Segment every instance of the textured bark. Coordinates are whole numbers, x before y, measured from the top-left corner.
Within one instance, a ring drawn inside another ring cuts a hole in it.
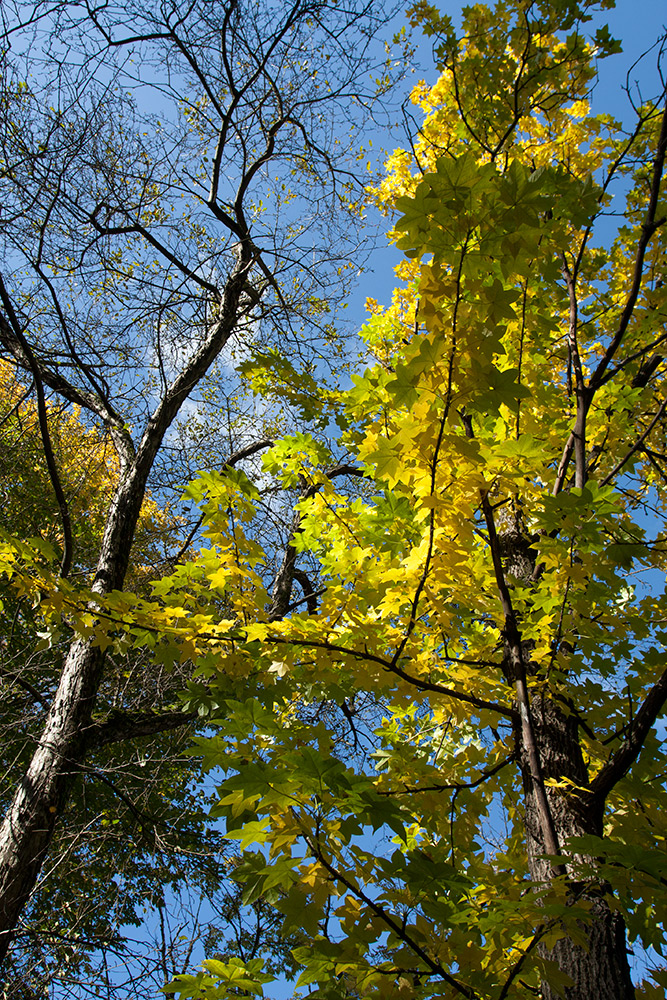
[[[100,678],[103,660],[101,651],[92,647],[89,642],[78,640],[71,648],[64,666],[56,695],[46,721],[39,745],[17,790],[0,832],[0,963],[4,959],[21,912],[36,882],[58,818],[67,800],[78,765],[83,759],[83,744]]]
[[[14,928],[36,882],[51,841],[56,823],[68,799],[73,782],[85,757],[92,714],[102,675],[104,655],[91,639],[80,638],[74,641],[64,662],[58,686],[37,747],[0,828],[0,963],[4,961]],[[93,589],[101,595],[122,586],[129,562],[129,555],[152,458],[139,473],[136,461],[131,473],[121,482],[110,507]]]
[[[544,856],[552,853],[547,840],[556,840],[559,853],[568,854],[567,843],[571,837],[590,835],[602,837],[605,791],[591,787],[579,740],[579,726],[575,715],[546,690],[529,696],[530,731],[539,756],[540,788],[535,780],[535,763],[531,756],[522,725],[515,722],[515,743],[524,786],[524,823],[530,875],[534,882],[548,885],[555,874],[569,875],[568,867],[556,869]],[[563,927],[563,935],[551,949],[538,945],[538,950],[543,958],[554,962],[573,984],[565,989],[566,1000],[633,1000],[635,993],[631,980],[623,918],[609,905],[610,886],[595,878],[582,882],[573,875],[570,891],[572,904],[589,907],[589,918],[578,922],[577,935],[588,941],[586,946],[576,943]],[[504,510],[498,520],[497,555],[503,557],[502,584],[517,579],[528,585],[536,576],[535,551],[522,530],[520,512]],[[535,673],[530,643],[520,643],[520,658],[529,676]],[[542,1000],[558,1000],[561,994],[546,981],[542,981]],[[575,788],[571,791],[549,787],[547,779],[568,780]],[[515,681],[510,649],[506,649],[506,673],[508,681]],[[543,796],[546,791],[549,830],[545,829]],[[595,859],[587,857],[580,859],[595,867]]]
[[[586,883],[574,882],[572,888],[572,902],[590,905],[590,919],[579,923],[577,930],[588,940],[588,948],[577,944],[566,934],[558,940],[552,950],[541,948],[542,957],[553,961],[573,981],[564,994],[568,1000],[631,1000],[636,996],[630,977],[623,918],[609,906],[609,887],[601,881],[593,879]],[[548,696],[536,696],[530,701],[544,778],[568,778],[581,788],[589,788],[588,776],[579,745],[577,720]],[[598,797],[586,792],[565,794],[559,789],[548,789],[549,806],[560,844],[566,849],[569,837],[602,834],[602,803]],[[528,778],[528,762],[520,755],[525,791],[525,824],[530,873],[534,881],[543,882],[550,879],[550,864],[539,856],[545,852],[535,801]],[[547,983],[542,984],[543,1000],[557,1000],[559,994]],[[595,859],[585,858],[589,865]]]

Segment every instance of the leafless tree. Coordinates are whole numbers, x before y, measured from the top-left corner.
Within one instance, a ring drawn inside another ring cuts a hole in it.
[[[130,3],[52,2],[4,5],[0,105],[0,342],[2,354],[34,394],[42,446],[60,525],[62,575],[89,572],[96,594],[124,588],[142,504],[150,490],[158,498],[202,461],[234,464],[260,452],[271,440],[265,421],[237,406],[239,360],[278,344],[298,368],[325,356],[332,337],[329,310],[343,294],[350,260],[360,245],[355,166],[359,125],[374,109],[375,92],[368,91],[376,31],[389,13],[373,0],[293,0],[270,5],[252,0]],[[16,756],[21,775],[6,792],[6,814],[0,833],[0,957],[12,977],[11,953],[33,930],[21,917],[38,881],[57,871],[59,858],[51,854],[56,829],[60,852],[83,836],[72,810],[91,782],[119,799],[125,812],[144,808],[133,797],[127,746],[154,746],[192,719],[173,705],[178,677],[143,688],[138,681],[113,701],[119,669],[90,639],[73,636],[43,664],[32,692],[28,674],[13,668],[3,681],[31,705],[30,736]],[[108,437],[117,457],[117,470],[94,566],[83,559],[51,440],[54,403],[80,408],[82,420]],[[386,81],[384,51],[373,80]]]

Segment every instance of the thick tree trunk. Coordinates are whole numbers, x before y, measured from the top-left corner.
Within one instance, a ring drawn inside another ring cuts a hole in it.
[[[573,882],[571,901],[589,906],[590,918],[577,924],[577,932],[587,940],[586,947],[574,942],[566,931],[551,949],[541,949],[542,958],[552,960],[573,983],[565,989],[566,1000],[634,1000],[635,994],[630,975],[623,918],[609,906],[608,887],[601,881]],[[577,720],[547,695],[538,695],[530,701],[534,727],[545,778],[568,778],[580,788],[587,789],[589,782],[579,743]],[[559,789],[549,789],[548,799],[559,843],[566,851],[568,837],[588,835],[600,836],[602,832],[602,803],[591,794],[574,792],[565,794]],[[538,882],[548,882],[551,876],[551,865],[543,859],[544,847],[527,758],[521,760],[526,805],[525,824],[531,877]],[[547,982],[542,983],[543,1000],[557,1000],[562,995]]]
[[[552,853],[546,846],[543,792],[545,779],[566,780],[572,783],[572,791],[546,786],[546,806],[553,829],[559,850],[567,854],[567,842],[571,837],[591,835],[602,837],[604,795],[592,791],[579,740],[579,727],[576,717],[549,692],[529,695],[530,728],[539,759],[539,781],[535,780],[535,766],[525,740],[525,720],[515,723],[515,741],[524,784],[524,822],[530,875],[534,882],[548,886],[556,871],[544,855]],[[572,983],[564,988],[565,1000],[635,1000],[628,962],[625,927],[622,917],[609,904],[610,887],[594,877],[583,881],[572,871],[571,902],[588,908],[589,917],[577,923],[576,938],[586,940],[585,946],[574,941],[563,924],[563,935],[550,949],[538,945],[539,955],[553,963]],[[535,552],[522,530],[518,513],[504,511],[499,516],[501,533],[492,542],[505,560],[505,569],[496,568],[501,588],[514,578],[526,584],[535,579]],[[530,643],[523,643],[517,633],[518,655],[527,676],[534,673]],[[562,993],[547,980],[542,982],[542,1000],[559,1000]],[[508,682],[515,681],[515,668],[508,644],[505,669]],[[595,858],[582,859],[594,869]],[[508,589],[507,601],[512,603]]]

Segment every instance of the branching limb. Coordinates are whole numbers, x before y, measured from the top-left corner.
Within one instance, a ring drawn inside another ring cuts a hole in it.
[[[519,629],[502,565],[501,550],[494,519],[493,510],[486,491],[481,491],[481,505],[487,528],[489,545],[496,582],[504,617],[503,632],[511,675],[508,679],[514,683],[519,712],[522,743],[528,759],[531,782],[546,854],[556,856],[560,854],[558,838],[546,791],[531,709],[527,683],[526,668]],[[467,438],[473,438],[472,419],[467,415],[461,415]],[[562,865],[553,869],[558,874],[563,874]]]
[[[416,588],[412,602],[410,616],[404,636],[397,648],[392,659],[392,666],[397,665],[405,647],[416,625],[418,618],[417,612],[422,593],[426,584],[431,565],[434,550],[435,538],[435,515],[434,508],[430,508],[429,517],[429,542],[422,573]],[[447,417],[447,409],[439,421],[438,433],[430,468],[430,481],[431,495],[435,494],[435,488],[437,469]]]
[[[485,492],[482,497],[482,508],[486,523],[495,576],[505,620],[503,631],[511,667],[521,722],[522,741],[529,761],[531,779],[546,853],[555,856],[560,853],[559,843],[546,792],[530,704],[521,638],[503,570],[498,540],[492,508]]]
[[[268,614],[268,621],[276,621],[282,619],[302,601],[290,604],[293,581],[297,577],[296,558],[297,553],[292,541],[300,530],[301,517],[297,509],[294,514],[289,536],[290,540],[285,549],[282,562],[276,574],[272,590],[271,605]],[[327,471],[326,476],[330,479],[343,475],[363,477],[363,472],[356,467],[343,463]],[[299,500],[306,500],[316,495],[321,488],[320,483],[304,486]],[[309,610],[311,614],[315,613],[317,607],[312,602],[316,595],[312,594],[312,588],[309,584],[309,591],[304,588],[305,600],[310,597]]]
[[[603,801],[616,784],[623,778],[637,759],[648,735],[667,702],[667,668],[648,693],[636,715],[621,746],[611,757],[592,781],[590,791],[594,796]]]
[[[227,468],[233,468],[236,464],[244,459],[248,458],[265,448],[272,447],[274,443],[272,439],[267,438],[251,444],[234,452],[225,462],[222,466],[220,471],[224,472]],[[176,554],[169,558],[168,562],[173,566],[177,565],[189,548],[202,525],[206,516],[203,513],[199,518]]]
[[[508,995],[512,983],[520,972],[528,957],[537,946],[546,933],[558,923],[559,917],[553,917],[552,919],[540,924],[530,940],[511,969],[498,996],[498,1000],[504,1000]]]
[[[49,430],[45,396],[40,370],[14,310],[13,305],[1,276],[0,277],[0,298],[9,319],[13,333],[27,360],[35,385],[37,400],[38,419],[48,473],[59,509],[63,535],[63,551],[61,560],[60,573],[63,578],[67,577],[71,567],[73,552],[72,524],[68,503],[62,485],[54,454]]]
[[[413,787],[405,786],[401,789],[383,790],[379,791],[378,795],[390,797],[406,794],[416,794],[424,792],[460,791],[466,789],[474,789],[492,777],[508,765],[516,760],[516,753],[512,753],[492,767],[482,772],[478,778],[469,782],[440,783]]]
[[[662,178],[667,150],[667,104],[662,116],[661,129],[654,160],[649,201],[637,247],[630,289],[620,317],[617,329],[604,354],[590,378],[583,395],[583,408],[579,410],[579,395],[578,400],[577,421],[566,442],[558,469],[552,492],[555,497],[563,487],[572,455],[581,445],[581,431],[585,429],[585,418],[597,391],[604,382],[608,380],[606,373],[625,337],[640,291],[643,277],[644,259],[649,242],[657,229],[665,223],[666,217],[656,218]],[[617,370],[623,368],[622,363]]]
[[[446,971],[442,965],[436,960],[410,936],[405,925],[396,919],[348,878],[329,860],[325,857],[318,843],[311,835],[304,833],[303,837],[313,856],[329,873],[332,878],[365,904],[387,927],[400,940],[421,959],[433,975],[437,975],[460,995],[472,1000],[478,1000],[477,992],[459,981]]]
[[[0,667],[0,675],[3,676],[8,686],[15,685],[23,689],[26,693],[30,695],[33,701],[44,709],[48,709],[49,704],[46,698],[29,682],[17,671],[5,670]]]
[[[561,254],[561,270],[567,286],[569,305],[568,342],[569,355],[575,375],[576,419],[573,431],[574,441],[573,445],[575,458],[575,487],[582,488],[585,484],[587,477],[586,452],[586,418],[588,409],[585,384],[578,344],[578,306],[575,279],[567,263],[566,256]]]
[[[295,567],[294,572],[294,577],[303,591],[304,596],[299,600],[292,603],[288,609],[288,613],[294,610],[303,603],[307,604],[308,611],[311,615],[317,613],[317,598],[326,592],[326,587],[315,590],[311,581],[307,574],[299,568]]]
[[[16,331],[21,329],[20,324],[9,321],[4,314],[0,311],[0,342],[11,355],[21,368],[32,375],[34,366],[37,368],[42,384],[58,394],[71,403],[82,407],[98,416],[108,428],[119,456],[122,466],[127,467],[133,459],[135,453],[133,440],[124,422],[115,409],[108,404],[104,398],[72,384],[57,371],[50,367],[31,350],[25,336],[19,337]],[[3,303],[7,309],[7,304],[3,298]],[[11,309],[11,302],[8,298],[9,305]]]
[[[491,711],[514,721],[518,721],[518,713],[512,708],[463,692],[411,675],[393,662],[365,651],[355,650],[342,646],[324,641],[296,639],[286,639],[281,636],[270,636],[266,638],[277,645],[286,645],[305,648],[315,648],[351,657],[356,660],[375,663],[381,666],[387,671],[394,674],[420,690],[434,692],[474,706],[479,709]]]
[[[623,340],[633,313],[642,283],[644,258],[649,243],[654,233],[665,222],[665,218],[656,218],[665,158],[667,151],[667,104],[662,117],[660,134],[654,160],[649,202],[638,243],[630,290],[618,324],[617,331],[589,381],[588,390],[592,400],[592,395],[600,385],[602,378]]]
[[[156,735],[192,724],[198,718],[197,713],[188,713],[180,711],[157,712],[140,713],[112,712],[105,722],[94,722],[86,730],[86,750],[90,751],[121,741]]]
[[[641,450],[644,443],[660,420],[667,408],[667,398],[662,403],[650,424],[624,456],[600,483],[600,486],[605,486],[621,471],[630,459],[637,451]]]

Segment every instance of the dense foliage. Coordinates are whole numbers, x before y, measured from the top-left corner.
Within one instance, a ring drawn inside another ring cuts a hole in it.
[[[370,317],[362,331],[367,366],[337,391],[319,386],[317,365],[298,371],[280,340],[243,358],[236,367],[252,389],[299,411],[304,425],[278,440],[263,438],[191,483],[185,496],[201,510],[204,545],[136,594],[114,583],[89,587],[58,572],[44,543],[5,538],[1,564],[9,592],[38,608],[46,644],[65,630],[112,663],[140,654],[158,671],[192,672],[181,698],[184,711],[207,720],[196,747],[217,784],[212,816],[237,854],[227,867],[242,895],[224,909],[237,932],[213,934],[203,971],[176,975],[165,992],[200,1000],[263,992],[282,968],[303,995],[322,997],[625,1000],[663,996],[665,940],[665,588],[667,452],[662,345],[667,339],[664,164],[667,148],[665,93],[635,102],[631,128],[588,106],[598,60],[619,49],[605,28],[586,35],[590,14],[609,2],[503,0],[465,9],[461,33],[431,5],[417,2],[409,16],[433,42],[440,78],[412,93],[423,120],[408,149],[395,152],[370,197],[395,218],[399,285],[387,309],[369,299]],[[233,264],[213,323],[258,322],[257,301],[237,278],[259,275],[248,234],[249,258]],[[117,723],[89,715],[77,724],[103,735]],[[628,947],[643,957],[632,983]],[[266,520],[283,522],[284,548]],[[55,368],[42,369],[58,392]]]
[[[412,15],[434,36],[442,75],[433,87],[419,86],[412,97],[426,117],[412,150],[395,152],[376,198],[398,211],[397,242],[406,255],[391,308],[376,307],[363,332],[371,363],[342,397],[339,421],[347,462],[304,435],[283,441],[265,457],[265,469],[303,491],[292,541],[296,560],[316,557],[318,604],[266,622],[266,600],[256,568],[266,556],[250,540],[255,490],[249,482],[207,483],[219,509],[209,519],[212,546],[199,563],[209,581],[225,588],[235,612],[228,620],[229,647],[201,657],[199,670],[220,705],[218,735],[202,744],[208,763],[226,771],[216,812],[247,853],[236,873],[248,902],[263,895],[284,915],[284,931],[301,933],[299,984],[321,996],[634,997],[625,950],[625,935],[656,957],[664,953],[664,727],[657,723],[665,701],[665,407],[660,346],[666,338],[664,161],[667,131],[664,97],[640,105],[630,134],[608,115],[592,115],[586,100],[598,59],[617,45],[603,29],[587,42],[573,4],[509,4],[468,9],[461,40],[432,8],[418,4]],[[231,959],[180,983],[180,996],[225,996],[231,986],[260,991],[259,961]],[[643,996],[661,996],[665,971],[644,972]],[[338,473],[363,470],[361,494],[348,494]]]

